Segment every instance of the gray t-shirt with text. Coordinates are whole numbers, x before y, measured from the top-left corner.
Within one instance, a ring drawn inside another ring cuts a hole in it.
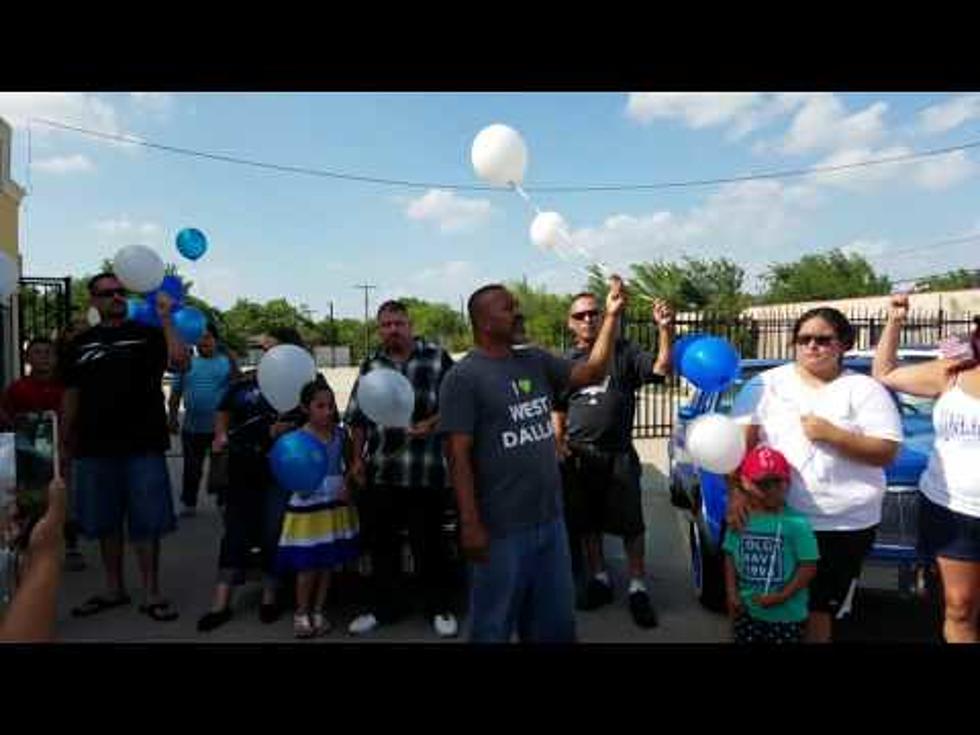
[[[561,515],[561,481],[551,417],[554,396],[566,390],[573,363],[536,348],[518,348],[507,358],[492,358],[474,349],[446,375],[440,391],[440,432],[470,434],[474,439],[473,458],[476,493],[482,521],[491,536],[499,537],[532,525],[553,520]]]

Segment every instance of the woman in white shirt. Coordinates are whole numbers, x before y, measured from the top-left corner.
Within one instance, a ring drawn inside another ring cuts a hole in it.
[[[871,549],[880,519],[886,484],[883,468],[894,460],[902,439],[901,421],[894,401],[887,390],[869,376],[842,368],[842,355],[854,345],[854,328],[840,311],[825,306],[805,312],[794,324],[795,361],[761,373],[745,385],[736,398],[731,416],[747,426],[748,446],[765,443],[785,454],[793,470],[786,504],[807,516],[817,538],[820,557],[817,574],[810,586],[806,642],[829,642],[832,637],[832,620],[847,613],[864,558]],[[730,493],[728,522],[738,528],[745,522],[746,499],[741,491]]]
[[[933,411],[935,442],[926,469],[920,479],[921,500],[919,520],[919,549],[936,558],[943,585],[945,604],[944,637],[947,642],[977,642],[980,611],[980,316],[974,321],[977,325],[963,354],[912,366],[897,367],[896,353],[900,332],[908,310],[908,296],[894,295],[888,320],[877,348],[873,370],[875,378],[893,389],[920,396],[938,398]]]

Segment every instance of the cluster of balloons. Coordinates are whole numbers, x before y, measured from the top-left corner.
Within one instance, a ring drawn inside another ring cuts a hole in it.
[[[194,344],[203,336],[207,323],[206,316],[197,308],[183,305],[184,295],[183,285],[177,276],[164,276],[164,263],[156,252],[144,245],[130,245],[119,250],[113,260],[113,272],[122,284],[130,291],[144,294],[143,298],[131,298],[128,302],[127,318],[138,322],[159,327],[160,322],[156,312],[157,295],[161,290],[170,296],[173,325],[183,341],[188,344]]]
[[[700,334],[682,336],[673,347],[674,364],[678,366],[680,374],[700,389],[709,392],[723,391],[732,385],[739,375],[739,354],[726,339]],[[696,463],[708,471],[727,475],[738,467],[746,452],[744,429],[727,416],[710,412],[695,419],[686,430],[686,448]]]

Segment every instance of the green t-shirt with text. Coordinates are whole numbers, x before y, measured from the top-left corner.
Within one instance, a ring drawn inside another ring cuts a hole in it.
[[[763,608],[753,602],[754,597],[765,593],[767,585],[769,593],[778,592],[793,578],[800,562],[815,562],[819,557],[816,538],[806,516],[787,507],[780,513],[751,512],[743,531],[727,530],[722,549],[733,558],[737,573],[739,594],[751,618],[769,622],[800,622],[808,617],[808,590],[804,588],[780,605]]]

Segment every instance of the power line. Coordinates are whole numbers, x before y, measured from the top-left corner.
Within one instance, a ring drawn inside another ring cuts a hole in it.
[[[369,176],[325,169],[267,162],[164,144],[136,138],[93,130],[41,118],[32,118],[36,123],[93,137],[194,157],[268,170],[364,183],[422,189],[434,188],[467,191],[494,191],[499,189],[486,185],[445,183]],[[798,177],[831,173],[874,166],[922,159],[980,147],[980,139],[962,144],[851,163],[820,167],[789,169],[735,176],[667,182],[624,184],[595,184],[572,186],[548,186],[524,187],[528,191],[562,193],[573,193],[652,190],[709,186],[748,181]]]

